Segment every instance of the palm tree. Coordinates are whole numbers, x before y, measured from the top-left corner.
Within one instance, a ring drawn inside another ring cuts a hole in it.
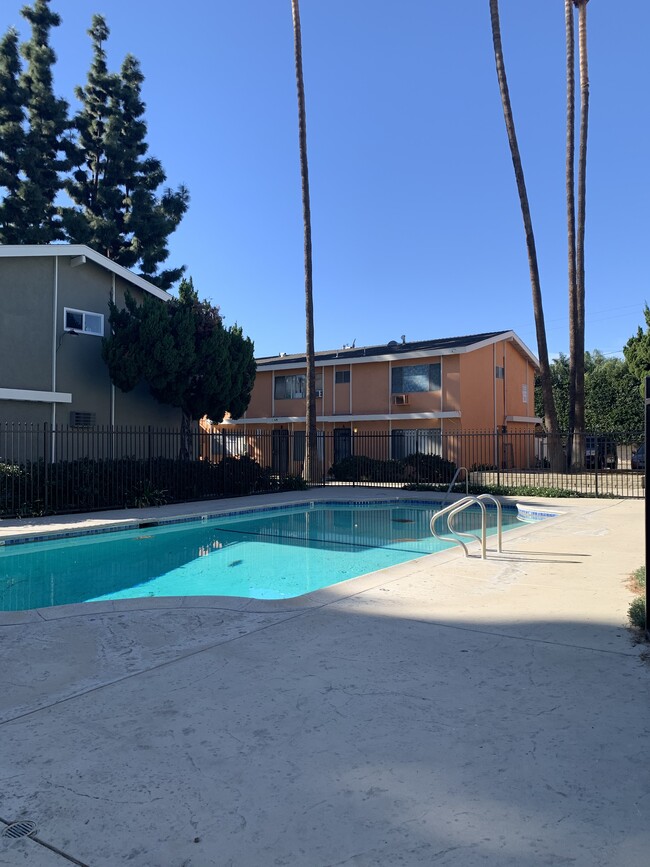
[[[576,267],[576,228],[575,205],[575,63],[574,0],[565,0],[566,62],[567,97],[566,138],[566,195],[567,217],[569,322],[569,376],[567,462],[568,467],[572,466],[573,444],[573,437],[575,429],[576,393],[576,341],[578,328],[577,315],[577,303],[578,297]]]
[[[498,79],[506,128],[513,164],[525,231],[539,359],[540,363],[540,379],[543,395],[545,424],[549,437],[549,454],[553,469],[560,469],[563,462],[563,457],[559,435],[548,354],[540,280],[535,241],[522,163],[517,140],[502,49],[498,0],[490,0],[491,23],[497,75]]]
[[[299,129],[299,142],[304,234],[305,301],[306,319],[306,427],[304,477],[309,483],[316,480],[318,473],[318,463],[316,417],[314,342],[313,294],[312,289],[312,250],[309,182],[306,133],[306,119],[299,4],[298,0],[291,0],[292,8],[296,80],[297,88]]]
[[[578,7],[579,21],[580,108],[580,136],[578,166],[576,255],[576,299],[575,372],[575,428],[578,433],[578,438],[576,459],[578,464],[582,464],[582,438],[585,422],[584,387],[585,301],[585,242],[586,202],[586,179],[589,94],[588,60],[587,55],[587,0],[574,0],[574,4]]]

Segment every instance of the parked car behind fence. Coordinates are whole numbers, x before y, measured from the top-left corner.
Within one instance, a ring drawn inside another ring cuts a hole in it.
[[[602,436],[585,436],[585,448],[584,465],[586,469],[608,469],[615,470],[618,466],[618,457],[616,444],[614,440],[606,434]]]
[[[645,470],[645,443],[642,443],[631,456],[631,470]]]

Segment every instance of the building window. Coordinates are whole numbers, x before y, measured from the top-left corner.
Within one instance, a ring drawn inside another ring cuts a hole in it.
[[[225,448],[225,456],[234,456],[238,457],[248,454],[248,439],[246,434],[239,432],[217,432],[212,435],[212,452],[213,456],[221,456]]]
[[[496,379],[504,379],[505,375],[505,368],[501,366],[496,366],[495,371],[495,375]]]
[[[522,384],[522,401],[524,404],[528,404],[528,389],[527,384]]]
[[[274,393],[275,399],[304,399],[306,396],[306,376],[302,374],[297,375],[281,376],[275,377]],[[320,392],[322,397],[323,378],[323,374],[321,370],[315,374],[315,386],[316,392]]]
[[[350,373],[349,369],[344,371],[336,371],[335,376],[335,384],[343,384],[350,383]]]
[[[392,393],[432,392],[440,389],[441,379],[440,363],[398,367],[392,368]]]
[[[66,332],[78,332],[102,337],[104,334],[104,316],[100,314],[67,308],[64,308],[64,328]]]
[[[275,399],[290,399],[305,398],[306,394],[306,379],[305,375],[299,374],[298,375],[278,376],[275,379],[274,392]]]
[[[391,433],[391,457],[395,460],[402,459],[412,454],[433,455],[442,455],[442,438],[440,429],[393,429]]]

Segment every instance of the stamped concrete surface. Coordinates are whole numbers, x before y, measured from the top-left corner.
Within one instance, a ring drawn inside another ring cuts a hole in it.
[[[34,820],[39,838],[57,851],[30,840],[0,846],[0,864],[174,867],[433,865],[516,867],[555,865],[646,867],[650,848],[650,668],[624,624],[631,595],[625,579],[643,560],[643,505],[633,501],[561,500],[562,516],[504,534],[504,553],[484,562],[449,551],[356,579],[296,601],[178,600],[48,610],[0,627],[1,683],[0,818]]]

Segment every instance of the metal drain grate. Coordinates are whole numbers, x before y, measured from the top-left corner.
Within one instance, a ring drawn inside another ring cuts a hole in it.
[[[33,836],[37,831],[36,824],[32,821],[26,820],[12,823],[5,828],[0,836],[6,841],[14,841],[23,838]]]

